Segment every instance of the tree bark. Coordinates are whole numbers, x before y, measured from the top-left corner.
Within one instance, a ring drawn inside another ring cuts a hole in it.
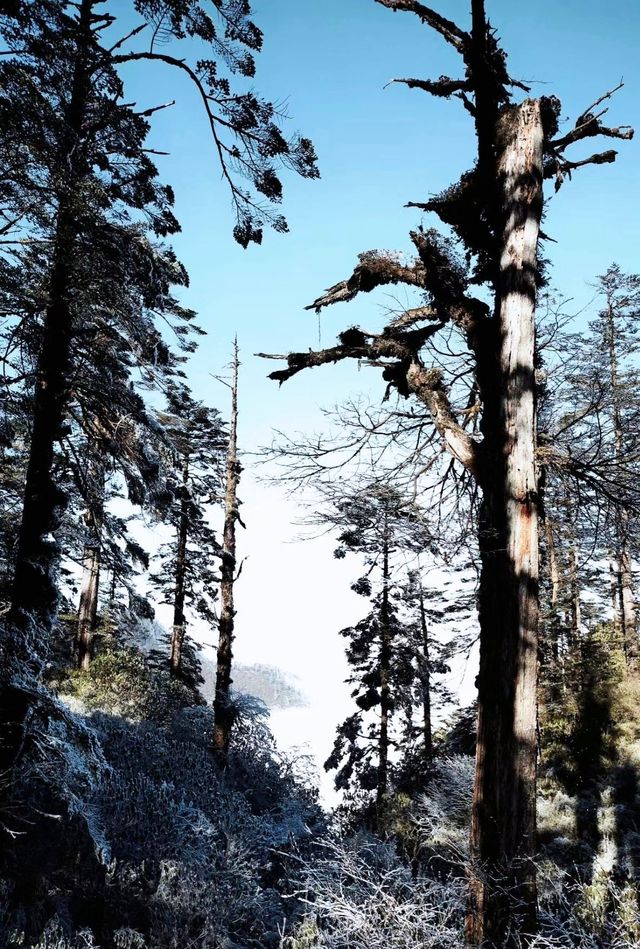
[[[580,649],[582,621],[582,616],[579,575],[578,572],[578,559],[577,542],[574,537],[569,549],[569,578],[570,600],[569,634],[570,638],[568,645],[569,651],[577,653]]]
[[[55,484],[52,474],[56,443],[62,436],[68,393],[72,340],[71,287],[71,270],[78,227],[74,206],[77,186],[83,174],[83,161],[78,143],[81,137],[90,86],[87,64],[88,49],[92,40],[91,21],[95,0],[81,0],[79,7],[79,42],[72,86],[66,117],[67,132],[61,150],[60,165],[66,164],[64,190],[59,196],[58,211],[49,289],[49,300],[45,313],[33,411],[33,423],[12,592],[11,621],[23,626],[32,615],[43,630],[50,630],[57,603],[56,570],[59,549],[54,538],[66,501],[65,493]]]
[[[186,628],[186,620],[184,611],[185,603],[187,559],[187,546],[189,527],[189,457],[187,452],[184,460],[183,469],[182,494],[180,514],[177,533],[177,544],[175,565],[174,609],[170,648],[169,666],[171,675],[175,677],[179,676],[181,668],[182,650]]]
[[[557,557],[553,522],[545,511],[543,520],[546,545],[548,578],[551,586],[550,594],[550,619],[548,637],[551,658],[555,664],[561,663],[561,652],[560,645],[561,627],[558,614],[560,590],[560,575]]]
[[[234,356],[232,364],[231,413],[225,475],[225,508],[221,573],[221,608],[219,622],[216,687],[214,703],[214,728],[213,739],[214,751],[220,766],[225,767],[227,762],[233,716],[230,700],[231,675],[232,667],[235,610],[234,601],[234,585],[236,577],[236,526],[238,519],[238,507],[237,492],[241,470],[238,458],[237,432],[238,414],[238,374],[239,366],[237,338],[234,343]]]
[[[479,606],[481,634],[478,685],[478,734],[471,834],[472,867],[467,934],[470,945],[516,946],[516,927],[532,933],[536,920],[536,887],[534,866],[536,771],[536,695],[538,604],[538,487],[535,460],[536,438],[536,408],[534,366],[537,247],[542,206],[543,136],[540,103],[533,99],[503,110],[496,129],[497,203],[500,222],[500,274],[497,282],[495,329],[481,372],[483,403],[483,470],[481,476],[483,496],[479,535],[482,569]]]

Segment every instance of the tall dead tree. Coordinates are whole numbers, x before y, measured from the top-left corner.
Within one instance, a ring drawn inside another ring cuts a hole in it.
[[[215,754],[222,766],[226,765],[233,719],[233,711],[230,698],[235,613],[234,598],[234,586],[236,578],[236,525],[239,520],[239,513],[237,492],[242,468],[238,456],[237,428],[238,420],[238,384],[239,354],[237,337],[234,342],[234,352],[232,364],[230,428],[226,459],[223,542],[220,585],[221,601],[217,655],[217,668],[214,704],[214,728],[213,741]]]
[[[337,347],[287,355],[287,367],[269,376],[282,383],[303,369],[350,358],[383,368],[383,378],[404,397],[414,396],[427,406],[444,447],[477,483],[482,497],[477,531],[482,567],[479,601],[481,640],[478,685],[478,738],[471,835],[472,855],[467,936],[470,945],[512,946],[536,926],[536,885],[534,864],[536,765],[536,680],[538,605],[538,487],[536,461],[535,313],[536,289],[541,275],[538,254],[544,178],[555,177],[556,187],[579,166],[613,161],[617,153],[608,150],[574,162],[564,154],[573,143],[598,135],[630,139],[631,129],[605,127],[601,120],[606,109],[596,110],[610,92],[585,111],[566,134],[558,135],[559,102],[554,97],[513,102],[514,90],[529,90],[507,73],[506,59],[486,18],[483,0],[472,0],[472,29],[468,32],[416,0],[375,0],[393,11],[409,11],[446,40],[462,57],[463,78],[393,80],[437,96],[458,98],[474,120],[478,152],[473,168],[443,194],[414,206],[437,215],[461,241],[473,266],[456,255],[454,245],[435,230],[418,229],[410,234],[418,256],[407,263],[399,256],[375,251],[362,254],[352,276],[330,288],[310,306],[317,310],[384,285],[403,284],[425,292],[423,304],[400,314],[376,334],[353,328],[343,333]],[[452,323],[466,343],[474,368],[470,386],[481,400],[480,438],[469,433],[463,407],[453,404],[442,370],[423,362],[430,338]],[[475,285],[487,286],[493,295],[493,309],[469,291]]]

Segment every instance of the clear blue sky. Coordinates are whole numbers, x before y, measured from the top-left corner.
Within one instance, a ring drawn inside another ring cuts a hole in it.
[[[254,85],[267,97],[287,101],[292,125],[314,140],[323,179],[314,183],[286,176],[284,209],[291,228],[290,235],[267,234],[263,246],[244,251],[231,242],[231,206],[217,172],[207,128],[196,96],[185,81],[178,84],[178,106],[155,117],[154,143],[172,153],[160,163],[162,177],[175,187],[183,234],[174,242],[193,279],[188,298],[208,332],[192,371],[201,397],[215,399],[206,375],[223,365],[233,332],[238,331],[244,359],[242,403],[246,438],[264,439],[269,420],[280,427],[301,422],[307,408],[336,401],[355,388],[380,391],[375,370],[357,375],[353,365],[300,375],[280,390],[263,378],[272,366],[250,357],[255,350],[280,352],[317,345],[317,319],[302,309],[319,291],[349,273],[359,251],[374,248],[411,249],[406,233],[421,217],[403,206],[407,200],[418,200],[447,186],[474,158],[470,118],[458,102],[436,100],[417,90],[383,84],[397,76],[435,77],[458,72],[457,56],[444,41],[409,14],[390,12],[370,0],[254,0],[255,18],[266,35]],[[640,135],[640,4],[635,0],[576,0],[524,2],[488,0],[486,8],[509,54],[511,74],[533,82],[533,92],[559,95],[569,120],[623,76],[626,84],[611,104],[611,124],[634,124],[639,130],[636,141],[613,143],[620,153],[617,164],[580,170],[552,200],[545,228],[558,242],[548,248],[554,264],[553,280],[562,293],[586,300],[588,283],[614,259],[629,270],[640,269],[638,158]],[[330,345],[340,327],[358,321],[374,327],[388,298],[381,292],[358,303],[330,309],[322,319],[322,343]],[[147,65],[130,68],[131,89],[140,102],[150,103],[174,97],[176,77]],[[464,27],[468,22],[468,0],[441,0],[438,9]],[[592,141],[578,146],[581,155],[596,150]]]

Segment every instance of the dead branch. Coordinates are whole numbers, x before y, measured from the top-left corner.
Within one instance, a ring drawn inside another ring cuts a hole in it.
[[[549,146],[552,151],[557,154],[562,152],[570,145],[585,138],[601,136],[629,140],[633,138],[634,130],[629,126],[610,127],[604,126],[600,120],[609,110],[606,108],[597,113],[593,111],[600,104],[614,95],[625,84],[621,81],[619,84],[602,95],[577,118],[573,129],[563,136],[550,142]]]
[[[470,37],[452,21],[445,18],[430,8],[415,0],[375,0],[380,4],[393,11],[413,12],[425,23],[436,31],[448,42],[461,52]]]
[[[347,302],[356,297],[359,292],[369,292],[378,286],[401,283],[419,287],[423,286],[425,274],[424,267],[417,258],[411,266],[402,263],[399,258],[389,254],[383,254],[377,251],[369,251],[359,255],[359,263],[350,277],[327,289],[325,293],[304,309],[319,311],[325,306],[340,302]]]
[[[425,320],[432,321],[439,321],[440,317],[434,307],[430,306],[420,306],[422,307],[411,308],[404,311],[393,318],[383,329],[383,335],[386,334],[392,335]]]
[[[436,96],[441,97],[448,98],[452,95],[462,92],[472,91],[472,86],[470,80],[456,80],[442,75],[438,80],[424,80],[412,78],[395,78],[390,80],[385,87],[389,85],[397,83],[406,85],[410,88],[417,88]]]
[[[407,379],[410,389],[429,409],[433,422],[449,453],[474,475],[478,476],[478,445],[458,422],[450,403],[443,381],[442,372],[438,369],[426,369],[416,360],[411,365],[407,373]]]

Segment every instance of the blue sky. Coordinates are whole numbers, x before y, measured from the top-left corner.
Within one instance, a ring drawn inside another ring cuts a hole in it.
[[[240,441],[246,451],[271,441],[271,426],[289,431],[322,427],[319,406],[330,406],[359,391],[379,400],[384,389],[378,372],[345,364],[300,374],[280,389],[265,377],[274,366],[251,356],[258,351],[284,352],[318,345],[318,319],[303,309],[323,289],[350,273],[358,252],[374,248],[412,251],[407,232],[422,219],[405,201],[420,200],[452,183],[473,162],[474,142],[470,118],[459,103],[436,100],[398,85],[382,88],[392,77],[457,75],[457,57],[441,39],[408,14],[393,14],[370,0],[254,0],[255,18],[266,35],[254,86],[267,98],[287,101],[291,124],[315,141],[322,180],[305,182],[286,175],[284,209],[292,232],[285,236],[267,233],[263,245],[244,251],[231,241],[232,213],[197,96],[188,84],[162,68],[128,67],[128,95],[147,106],[177,97],[178,105],[155,116],[153,145],[172,154],[158,161],[162,177],[174,186],[183,232],[174,243],[192,278],[184,301],[200,312],[200,322],[208,332],[189,370],[197,396],[225,410],[227,391],[211,378],[227,361],[233,335],[237,331],[242,352]],[[360,618],[366,605],[348,589],[358,570],[350,561],[333,561],[329,539],[296,545],[295,507],[274,489],[257,484],[247,470],[241,487],[248,532],[240,537],[241,553],[250,555],[238,585],[237,654],[242,661],[272,662],[298,675],[312,702],[309,711],[276,726],[287,744],[309,738],[320,761],[329,753],[335,725],[350,707],[344,679],[343,644],[336,631]],[[624,77],[626,84],[611,104],[610,123],[640,125],[639,0],[577,0],[522,2],[487,0],[488,12],[508,51],[511,75],[531,81],[533,94],[555,94],[563,101],[562,116],[573,121],[592,101]],[[550,202],[544,230],[558,241],[546,250],[553,262],[553,281],[563,295],[574,297],[576,311],[592,296],[588,284],[614,260],[629,271],[640,270],[638,140],[613,144],[620,152],[617,164],[580,170]],[[372,329],[381,322],[384,307],[410,300],[405,291],[396,289],[327,310],[321,321],[322,345],[332,345],[338,330],[357,321]],[[464,27],[468,22],[468,0],[446,0],[438,9]],[[575,150],[577,158],[596,150],[589,141]],[[467,674],[466,699],[470,697],[473,669]],[[202,639],[211,643],[213,631],[202,630]],[[286,602],[282,598],[284,577],[288,582]]]

